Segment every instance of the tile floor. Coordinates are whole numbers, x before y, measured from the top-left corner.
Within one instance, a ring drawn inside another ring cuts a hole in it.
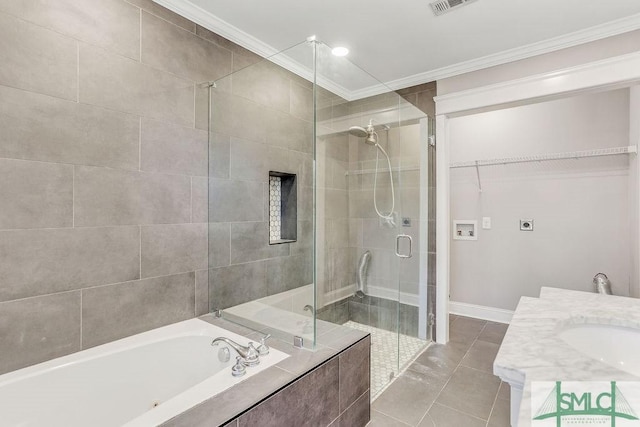
[[[429,343],[420,339],[377,328],[352,321],[348,321],[342,325],[361,331],[366,332],[371,334],[372,345],[371,352],[371,395],[374,400],[387,384],[391,373],[397,374],[398,370],[397,360],[399,355],[400,363],[400,368],[402,368],[426,347]],[[398,353],[398,345],[400,350]]]
[[[408,369],[373,402],[369,427],[509,427],[510,388],[492,373],[492,365],[503,337],[507,329],[507,325],[451,315],[450,320],[450,342],[446,345],[432,344],[410,365]]]

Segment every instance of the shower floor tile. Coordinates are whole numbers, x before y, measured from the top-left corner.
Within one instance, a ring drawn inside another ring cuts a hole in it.
[[[371,394],[372,400],[376,398],[388,384],[392,375],[397,377],[398,373],[398,368],[397,359],[399,354],[400,366],[402,370],[417,354],[427,347],[429,343],[420,339],[358,323],[353,321],[349,321],[342,325],[361,331],[366,332],[371,334],[372,345],[371,352]],[[400,350],[398,353],[398,344]]]

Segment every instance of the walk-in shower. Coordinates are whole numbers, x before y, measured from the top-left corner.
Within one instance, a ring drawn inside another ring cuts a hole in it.
[[[427,228],[428,216],[426,142],[432,128],[424,113],[347,60],[332,55],[329,47],[316,41],[302,43],[216,80],[215,84],[203,85],[209,96],[207,111],[196,111],[196,122],[209,124],[209,266],[208,273],[210,310],[220,310],[224,318],[286,338],[311,350],[326,337],[348,329],[335,326],[340,325],[370,332],[373,338],[371,394],[373,398],[427,342]],[[410,249],[399,236],[412,236],[413,257],[406,257]],[[362,298],[353,296],[360,289]]]

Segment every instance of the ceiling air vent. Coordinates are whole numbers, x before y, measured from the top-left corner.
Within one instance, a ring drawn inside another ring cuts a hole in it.
[[[455,8],[461,7],[472,2],[477,0],[439,0],[434,2],[430,3],[431,8],[436,16],[441,15]]]

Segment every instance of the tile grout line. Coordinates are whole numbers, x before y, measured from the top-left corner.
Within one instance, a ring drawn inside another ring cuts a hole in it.
[[[139,62],[142,63],[142,38],[143,15],[143,11],[141,7],[139,9],[139,40],[140,38],[139,47]]]
[[[82,316],[83,310],[83,293],[81,289],[80,294],[80,349],[83,350],[83,314]]]
[[[80,103],[80,50],[80,45],[79,41],[76,40],[76,44],[77,56],[76,60],[77,62],[77,72],[76,91],[76,103]]]
[[[143,280],[142,273],[142,244],[141,240],[142,236],[142,225],[138,225],[139,231],[139,276],[138,280]]]
[[[478,339],[478,337],[486,325],[486,322],[485,325],[476,336],[471,344],[453,370],[450,375],[446,382],[441,389],[425,413],[425,414],[420,420],[418,424],[420,424],[428,414],[431,409],[441,395],[444,390],[449,383],[451,379],[460,366],[462,366],[462,362],[469,352],[470,350]],[[450,328],[455,322],[458,318],[451,322]],[[457,411],[463,413],[467,415],[474,416],[462,411]]]
[[[138,143],[139,147],[138,153],[139,157],[138,167],[138,171],[141,172],[141,160],[142,156],[141,155],[142,135],[142,116],[140,116],[138,120],[139,122],[139,136],[138,134],[139,139]]]
[[[500,384],[497,390],[489,415],[487,419],[487,427],[491,419],[492,414],[493,414],[498,397],[500,390]]]
[[[410,424],[405,423],[405,422],[390,415],[384,412],[377,409],[371,409],[372,412],[377,412],[402,424],[410,427]]]
[[[75,165],[72,165],[72,227],[70,228],[75,228]]]

